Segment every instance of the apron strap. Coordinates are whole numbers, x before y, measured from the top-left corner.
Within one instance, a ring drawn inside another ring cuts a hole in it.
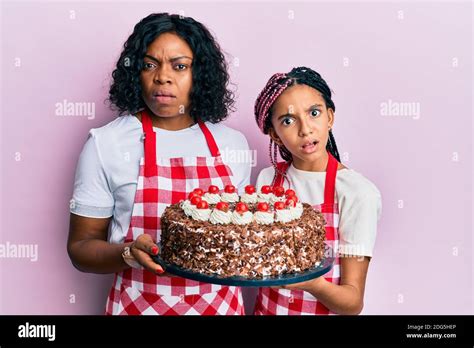
[[[152,121],[148,114],[146,110],[141,111],[142,119],[142,125],[143,131],[145,135],[144,142],[144,151],[145,171],[144,176],[146,177],[157,176],[156,153],[156,134],[153,130]]]
[[[220,156],[220,152],[214,138],[212,134],[204,122],[200,121],[198,123],[204,135],[207,143],[210,150],[212,156],[215,157]]]
[[[145,170],[144,177],[157,176],[156,154],[156,134],[153,130],[152,121],[147,111],[143,110],[141,113],[142,117],[142,125],[143,131],[145,135],[144,142],[144,150]],[[204,135],[212,156],[215,157],[220,156],[220,152],[218,147],[212,134],[204,122],[200,121],[199,120],[198,124]]]
[[[275,175],[272,186],[283,186],[284,182],[284,176],[281,174],[286,172],[290,164],[290,162],[278,162],[276,168],[277,166],[277,170],[275,171]]]
[[[336,178],[338,165],[338,161],[334,158],[332,154],[328,152],[328,162],[326,172],[325,184],[324,195],[324,205],[330,206],[334,205],[335,187]]]
[[[335,187],[336,178],[338,165],[338,161],[334,158],[332,154],[328,152],[328,161],[326,169],[325,185],[324,190],[324,198],[323,209],[325,209],[324,205],[325,206],[330,206],[334,205]],[[279,171],[276,171],[275,177],[273,183],[274,186],[283,186],[284,180],[284,176],[280,173],[286,173],[287,170],[291,162],[280,162],[276,164]]]

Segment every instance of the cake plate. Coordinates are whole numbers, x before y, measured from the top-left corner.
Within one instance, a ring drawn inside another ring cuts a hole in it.
[[[332,248],[330,246],[326,245],[325,255],[318,265],[303,272],[283,274],[278,276],[265,276],[261,278],[249,278],[241,276],[235,276],[227,277],[216,274],[207,274],[195,272],[189,270],[166,262],[158,255],[151,257],[154,261],[162,266],[168,273],[185,278],[197,281],[223,285],[245,287],[261,287],[286,285],[303,282],[322,276],[332,269],[335,259]]]

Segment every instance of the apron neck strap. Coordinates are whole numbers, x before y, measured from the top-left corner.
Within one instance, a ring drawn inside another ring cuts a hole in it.
[[[338,161],[334,158],[332,154],[328,152],[328,162],[326,172],[325,182],[324,197],[324,205],[333,205],[334,203],[335,189],[335,185],[338,165]]]
[[[326,169],[325,185],[324,190],[324,205],[334,205],[335,187],[336,177],[337,173],[338,161],[334,158],[332,154],[328,152],[328,161]],[[290,166],[290,162],[277,162],[277,168],[275,176],[273,182],[273,186],[283,186],[284,180],[284,175]]]
[[[145,171],[144,176],[146,177],[157,176],[156,155],[156,134],[153,130],[152,121],[146,110],[141,111],[142,127],[145,135],[144,142],[144,149]]]
[[[220,156],[220,152],[214,138],[212,134],[204,122],[200,121],[198,121],[199,126],[202,131],[204,135],[210,151],[212,156],[215,157]]]
[[[156,134],[153,129],[152,120],[148,113],[145,108],[145,110],[141,111],[142,119],[142,125],[143,131],[145,135],[144,142],[145,176],[146,177],[155,176],[157,175],[156,154]],[[218,147],[212,134],[204,122],[200,121],[199,120],[198,124],[204,135],[212,156],[215,157],[220,156],[220,152]]]

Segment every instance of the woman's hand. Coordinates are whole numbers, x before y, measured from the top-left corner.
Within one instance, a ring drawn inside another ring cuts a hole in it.
[[[171,276],[170,274],[166,273],[162,266],[154,262],[150,255],[157,255],[159,252],[159,248],[154,242],[151,236],[147,234],[142,234],[131,244],[130,249],[131,253],[137,261],[139,263],[146,269],[151,272],[161,276]]]

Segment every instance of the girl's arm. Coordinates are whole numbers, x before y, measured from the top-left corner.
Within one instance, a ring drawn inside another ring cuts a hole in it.
[[[313,295],[331,311],[339,314],[348,315],[359,315],[363,308],[363,301],[367,271],[368,271],[369,257],[359,257],[351,256],[347,257],[341,256],[340,261],[341,280],[339,285],[330,282],[321,277],[305,282],[285,286],[286,289],[298,289],[306,291]]]

